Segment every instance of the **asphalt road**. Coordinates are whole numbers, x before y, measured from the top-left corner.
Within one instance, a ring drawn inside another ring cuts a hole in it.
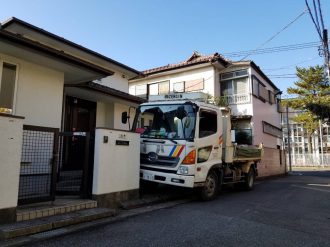
[[[216,200],[209,202],[201,202],[197,201],[140,215],[123,221],[57,238],[33,244],[33,246],[164,246],[278,246],[325,246],[330,247],[330,171],[314,172],[297,172],[288,177],[258,182],[254,190],[249,192],[240,192],[229,190],[221,193]]]

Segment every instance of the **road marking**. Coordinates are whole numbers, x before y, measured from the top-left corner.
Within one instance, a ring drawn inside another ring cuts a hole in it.
[[[330,184],[309,184],[307,185],[314,186],[326,187],[330,187]]]
[[[323,189],[310,187],[302,186],[295,185],[291,185],[292,187],[296,187],[301,188],[313,190],[324,192],[326,192],[330,193],[330,190]]]

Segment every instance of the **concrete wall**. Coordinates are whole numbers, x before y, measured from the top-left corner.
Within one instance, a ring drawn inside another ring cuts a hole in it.
[[[64,79],[64,73],[46,68],[29,62],[2,54],[0,54],[0,60],[17,65],[17,71],[16,100],[14,103],[14,108],[13,113],[17,115],[24,116],[25,118],[24,124],[60,128],[61,124],[62,103]]]
[[[282,150],[270,148],[264,148],[264,154],[261,161],[258,165],[258,169],[259,177],[264,177],[277,175],[284,174],[286,173],[285,152]],[[281,151],[281,156],[280,154]]]
[[[139,189],[139,169],[140,143],[139,134],[125,131],[120,131],[108,129],[96,129],[95,142],[94,168],[93,179],[93,196],[97,198],[117,192],[130,191]],[[125,141],[129,141],[129,146],[119,145],[116,144],[116,140]],[[104,143],[104,137],[108,137],[108,143]],[[105,202],[101,202],[102,205],[106,204]]]
[[[20,172],[21,150],[22,146],[23,120],[22,118],[15,118],[11,116],[4,116],[0,115],[0,224],[7,217],[13,218],[8,214],[11,208],[16,208],[17,204],[18,196],[19,176]],[[2,215],[1,211],[2,212],[6,212],[6,215]],[[12,212],[15,213],[15,210]],[[12,221],[12,219],[8,221]]]

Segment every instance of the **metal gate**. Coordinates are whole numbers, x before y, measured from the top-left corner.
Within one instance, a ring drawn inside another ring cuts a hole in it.
[[[53,200],[55,199],[55,190],[56,168],[58,153],[58,139],[59,129],[27,125],[23,125],[23,138],[21,160],[21,165],[19,186],[18,201],[19,205],[23,204]]]
[[[88,132],[60,132],[59,135],[60,148],[59,163],[57,172],[57,176],[56,193],[63,195],[78,195],[85,199],[88,195],[88,192],[92,171],[90,168],[93,156],[92,154],[93,150],[93,144],[89,143],[91,142],[90,133]]]

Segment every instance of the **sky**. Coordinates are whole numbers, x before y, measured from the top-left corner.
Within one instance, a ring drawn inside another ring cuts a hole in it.
[[[116,60],[137,70],[144,70],[186,60],[195,51],[205,55],[216,53],[225,54],[256,49],[276,34],[275,38],[261,48],[268,48],[300,44],[319,41],[318,35],[309,15],[306,13],[284,30],[279,32],[306,9],[305,0],[176,0],[51,0],[31,0],[27,1],[17,0],[1,1],[0,16],[0,22],[13,16]],[[287,87],[293,86],[295,80],[295,66],[305,67],[323,64],[323,58],[319,56],[318,47],[310,47],[305,49],[259,54],[253,54],[244,59],[254,61],[285,95]],[[321,0],[325,28],[330,29],[330,0]],[[237,61],[244,57],[227,57]]]

